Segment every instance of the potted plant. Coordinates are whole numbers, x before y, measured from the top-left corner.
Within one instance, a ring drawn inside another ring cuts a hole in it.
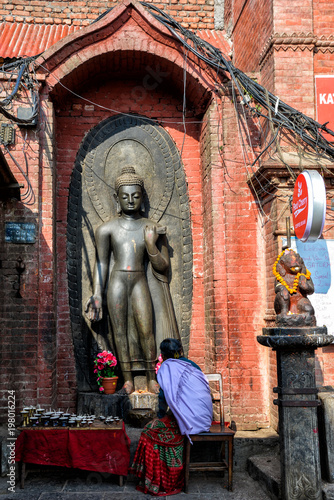
[[[99,386],[99,391],[108,394],[113,394],[116,389],[118,377],[115,374],[115,368],[117,364],[116,358],[112,352],[105,350],[98,354],[94,361],[95,369],[94,367],[94,372],[97,376],[97,382]]]

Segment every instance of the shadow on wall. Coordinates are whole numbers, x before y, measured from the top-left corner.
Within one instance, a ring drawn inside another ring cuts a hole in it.
[[[54,257],[49,245],[38,225],[38,215],[15,200],[10,200],[0,205],[0,224],[3,229],[0,236],[1,256],[0,283],[0,297],[2,321],[0,342],[1,350],[1,388],[5,398],[8,391],[15,391],[15,403],[17,412],[25,406],[47,401],[49,405],[55,404],[56,393],[55,389],[56,369],[56,333],[53,266]],[[4,400],[1,405],[4,412],[8,402]],[[20,213],[20,219],[15,213]]]

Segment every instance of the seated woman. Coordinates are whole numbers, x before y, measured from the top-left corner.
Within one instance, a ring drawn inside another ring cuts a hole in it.
[[[209,430],[212,422],[212,402],[209,384],[198,365],[183,356],[182,344],[176,339],[165,339],[160,346],[163,362],[158,372],[157,377],[160,386],[159,399],[159,407],[157,418],[147,424],[142,433],[130,471],[140,479],[137,490],[157,496],[163,496],[176,494],[182,491],[184,479],[183,464],[183,448],[184,434],[190,439],[190,435]],[[170,411],[166,412],[169,406]]]

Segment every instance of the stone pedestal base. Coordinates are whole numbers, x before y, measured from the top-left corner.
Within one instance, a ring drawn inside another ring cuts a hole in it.
[[[258,343],[273,348],[277,354],[277,365],[278,387],[274,388],[277,398],[274,402],[279,408],[279,425],[282,499],[322,500],[320,456],[319,450],[317,408],[321,404],[317,397],[317,391],[315,381],[315,350],[319,347],[328,345],[334,340],[334,336],[328,336],[326,327],[304,327],[300,328],[263,328],[264,335],[257,337]]]
[[[127,422],[129,411],[135,408],[142,408],[152,409],[156,414],[158,407],[158,396],[150,393],[137,393],[135,392],[130,395],[120,394],[116,393],[111,395],[106,395],[96,392],[79,392],[78,396],[77,413],[82,415],[87,414],[94,414],[97,416],[111,416],[109,415],[117,416],[123,419]]]
[[[322,458],[322,466],[324,475],[324,479],[331,483],[334,483],[334,389],[332,388],[318,394],[321,405],[319,408],[319,427],[320,451]]]

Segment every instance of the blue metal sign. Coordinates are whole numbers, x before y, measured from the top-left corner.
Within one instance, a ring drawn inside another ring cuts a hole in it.
[[[28,244],[32,244],[36,242],[36,223],[27,223],[5,222],[5,242],[9,243]]]

